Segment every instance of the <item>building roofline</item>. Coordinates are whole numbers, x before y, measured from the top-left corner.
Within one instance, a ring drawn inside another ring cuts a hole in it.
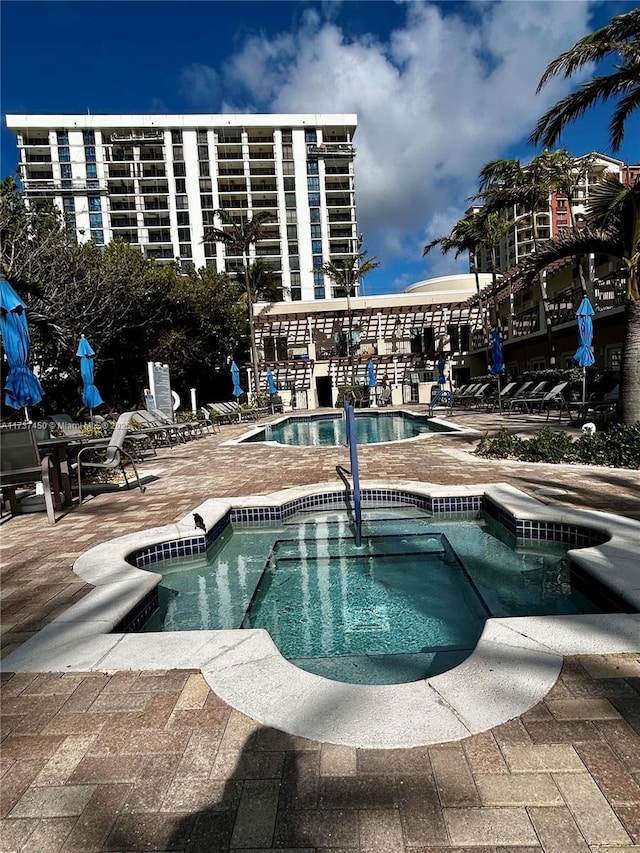
[[[24,127],[42,128],[69,127],[73,126],[90,129],[103,127],[110,128],[126,127],[134,125],[151,128],[162,128],[168,126],[185,128],[200,127],[204,125],[219,126],[260,126],[289,125],[299,127],[333,124],[346,125],[357,125],[357,115],[353,113],[249,114],[186,114],[7,114],[6,121],[8,129],[16,129]]]

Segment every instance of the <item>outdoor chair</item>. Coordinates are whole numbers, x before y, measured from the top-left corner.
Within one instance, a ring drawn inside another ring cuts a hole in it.
[[[128,489],[129,481],[126,471],[125,462],[130,462],[136,477],[137,484],[142,494],[145,490],[138,473],[134,457],[124,446],[134,412],[126,412],[120,415],[107,445],[103,447],[89,446],[82,447],[78,452],[76,460],[71,466],[77,470],[78,480],[78,493],[80,505],[83,499],[83,489],[82,485],[83,473],[84,469],[93,469],[103,471],[112,471],[119,469],[122,473]],[[103,458],[99,460],[84,458],[89,453],[103,453]]]
[[[136,431],[147,436],[151,441],[155,447],[160,446],[172,447],[176,443],[185,443],[187,439],[186,430],[177,424],[171,423],[161,423],[145,409],[142,409],[132,412],[132,422]]]
[[[536,393],[535,391],[522,397],[514,398],[509,408],[509,412],[514,408],[520,409],[524,412],[529,413],[536,411],[541,412],[546,408],[548,411],[547,420],[552,406],[560,406],[560,415],[564,409],[566,412],[566,402],[563,397],[562,392],[567,386],[569,382],[565,381],[556,384],[552,389]]]
[[[378,394],[378,404],[381,406],[387,406],[391,404],[392,394],[391,387],[388,385],[381,385]]]
[[[208,431],[215,434],[220,432],[220,419],[218,413],[214,412],[206,406],[201,406],[201,411],[203,415],[205,427]]]
[[[368,387],[355,387],[352,389],[353,393],[353,402],[354,408],[360,408],[364,407],[369,406],[369,392]]]
[[[149,413],[158,423],[166,425],[168,427],[177,427],[183,434],[187,440],[204,435],[202,422],[197,420],[181,421],[173,421],[162,412],[156,408],[150,407],[148,409]]]
[[[465,405],[467,400],[481,387],[481,383],[469,383],[469,384],[462,386],[453,393],[453,406],[460,406]]]
[[[531,389],[533,382],[529,382],[529,389],[526,383],[515,393],[511,399],[507,401],[506,409],[506,413],[510,414],[513,409],[518,409],[522,406],[525,411],[529,411],[529,405],[535,404],[536,401],[540,401],[544,396],[545,392],[544,389],[548,386],[548,381],[541,381]]]
[[[502,409],[507,400],[511,399],[512,395],[514,394],[518,384],[516,381],[511,381],[490,397],[488,401],[489,407],[488,405],[489,411],[493,411],[497,408]]]
[[[584,402],[572,402],[568,404],[568,413],[570,421],[578,426],[588,420],[592,420],[596,423],[601,425],[607,423],[616,417],[619,405],[619,383],[611,391],[599,396],[594,394],[590,395],[588,400]]]
[[[490,386],[490,383],[481,383],[471,387],[469,392],[459,397],[458,396],[457,405],[464,408],[472,408],[479,405],[487,400],[486,395],[487,390]]]
[[[0,432],[0,486],[4,495],[8,498],[12,515],[18,515],[21,508],[16,493],[16,489],[42,482],[45,507],[49,523],[56,523],[55,510],[61,508],[60,487],[53,454],[44,454],[41,458],[37,445],[36,433],[33,427],[25,425],[16,427],[1,427]]]

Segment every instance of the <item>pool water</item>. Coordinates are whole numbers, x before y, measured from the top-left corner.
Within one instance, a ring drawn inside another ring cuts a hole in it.
[[[564,545],[545,544],[516,550],[503,529],[491,520],[439,520],[414,506],[364,510],[362,547],[356,547],[346,511],[301,512],[283,524],[228,528],[206,556],[164,565],[163,580],[159,589],[160,606],[143,631],[266,628],[283,655],[305,670],[342,681],[381,684],[417,680],[452,668],[473,652],[487,617],[600,612],[600,608],[575,588]]]
[[[257,432],[243,438],[241,442],[275,442],[286,445],[303,446],[338,446],[346,444],[345,420],[343,414],[303,417],[291,417],[274,424],[267,424]],[[367,444],[405,440],[431,432],[455,431],[452,428],[421,415],[415,415],[405,412],[370,412],[356,414],[357,444]]]

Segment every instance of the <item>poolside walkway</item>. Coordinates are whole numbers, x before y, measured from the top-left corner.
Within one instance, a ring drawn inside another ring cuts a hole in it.
[[[196,670],[102,673],[2,673],[2,763],[0,767],[0,850],[77,853],[96,851],[260,851],[344,853],[541,853],[619,853],[640,848],[640,654],[567,658],[559,680],[542,702],[519,718],[462,741],[412,749],[374,750],[316,743],[261,726],[219,700]],[[89,589],[71,570],[81,552],[109,538],[177,520],[207,497],[267,493],[295,485],[336,480],[335,464],[349,464],[346,448],[275,448],[257,445],[223,446],[223,442],[247,428],[233,424],[220,433],[159,454],[141,467],[150,480],[144,496],[137,491],[103,494],[70,511],[53,528],[42,514],[20,516],[2,523],[2,657],[83,596]],[[507,482],[547,502],[616,512],[640,520],[640,475],[637,471],[492,462],[470,455],[481,433],[505,426],[522,433],[536,431],[545,418],[456,413],[456,422],[479,430],[477,434],[433,435],[424,441],[359,448],[362,479],[413,480],[445,484]]]

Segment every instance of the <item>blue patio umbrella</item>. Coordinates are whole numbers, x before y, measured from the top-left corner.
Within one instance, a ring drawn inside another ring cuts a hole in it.
[[[239,398],[244,392],[240,385],[240,378],[239,369],[235,362],[236,361],[232,361],[231,368],[231,375],[233,382],[233,390],[232,392],[234,397]]]
[[[445,364],[445,358],[444,354],[440,354],[438,358],[437,365],[438,376],[437,377],[437,384],[444,385],[446,381],[446,378],[444,374]]]
[[[375,389],[377,384],[375,366],[372,359],[369,359],[367,366],[367,382],[369,389]],[[373,402],[375,402],[375,392],[370,390],[370,395],[372,398]]]
[[[95,353],[83,333],[80,339],[76,355],[81,358],[80,366],[83,383],[82,401],[85,406],[90,412],[91,418],[93,409],[98,407],[104,402],[94,382],[94,361]]]
[[[0,330],[9,370],[5,386],[5,404],[13,408],[25,408],[25,418],[28,418],[27,407],[38,404],[45,393],[38,379],[29,367],[30,357],[30,341],[26,313],[26,307],[6,280],[0,279]]]
[[[496,328],[491,335],[491,355],[492,363],[488,371],[497,378],[497,389],[499,410],[502,411],[501,393],[500,384],[500,375],[505,371],[502,343],[500,333]]]
[[[593,323],[592,319],[594,310],[588,298],[584,296],[576,312],[578,326],[579,340],[579,344],[578,349],[573,357],[574,361],[583,369],[583,404],[586,399],[586,367],[593,365],[595,361],[593,349]]]
[[[272,395],[276,394],[278,390],[275,381],[271,368],[268,368],[266,373],[267,379],[267,389],[269,394]]]

